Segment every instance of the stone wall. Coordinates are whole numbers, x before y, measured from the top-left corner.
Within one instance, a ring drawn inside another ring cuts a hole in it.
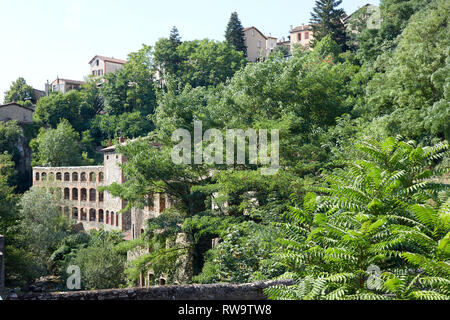
[[[6,300],[268,300],[263,291],[264,289],[275,285],[292,285],[294,280],[281,280],[277,281],[266,281],[247,284],[221,284],[199,285],[169,286],[159,286],[144,288],[114,289],[110,290],[85,291],[75,292],[53,293],[39,293],[27,294],[16,297],[6,297]]]

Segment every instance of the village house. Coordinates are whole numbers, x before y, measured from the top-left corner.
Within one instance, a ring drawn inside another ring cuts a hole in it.
[[[33,119],[32,118],[34,110],[32,107],[28,107],[18,103],[14,102],[0,105],[0,121],[7,122],[5,121],[16,120],[20,124],[27,124],[32,123]]]
[[[295,27],[291,26],[290,31],[290,48],[292,49],[296,46],[300,45],[306,48],[306,49],[310,49],[311,47],[310,43],[313,39],[313,34],[311,26],[302,24],[303,25]]]
[[[275,48],[277,44],[277,38],[270,36],[266,36],[260,31],[256,27],[252,26],[244,29],[245,44],[247,49],[247,57],[249,61],[254,62],[262,60],[268,57],[268,56]]]
[[[97,55],[89,61],[90,69],[90,75],[94,77],[99,77],[104,76],[110,73],[113,73],[122,68],[126,61],[119,59]]]
[[[66,93],[70,91],[71,90],[79,90],[81,86],[85,83],[84,81],[65,79],[63,79],[58,77],[50,84],[46,84],[46,90],[49,94],[50,91],[56,92],[57,91],[62,93]]]

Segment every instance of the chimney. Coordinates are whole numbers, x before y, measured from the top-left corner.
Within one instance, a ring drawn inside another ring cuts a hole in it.
[[[111,139],[109,139],[108,143],[108,147],[111,147],[112,146]]]

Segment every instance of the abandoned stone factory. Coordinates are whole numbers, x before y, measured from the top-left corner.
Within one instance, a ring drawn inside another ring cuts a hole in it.
[[[117,230],[123,233],[125,240],[137,239],[145,232],[146,223],[149,219],[157,217],[166,209],[172,207],[172,201],[164,194],[153,194],[153,206],[147,206],[142,209],[133,208],[127,211],[123,211],[127,205],[126,201],[118,197],[114,197],[107,191],[102,192],[98,189],[103,186],[108,186],[114,183],[121,184],[125,181],[121,166],[126,161],[124,156],[116,151],[116,146],[110,146],[102,150],[104,157],[103,166],[55,167],[33,167],[33,186],[47,187],[59,192],[61,196],[61,211],[85,230],[102,229],[109,231]],[[128,260],[134,260],[147,250],[143,248],[141,250],[128,252]],[[138,285],[142,286],[147,285],[153,276],[150,271],[146,276],[142,275]],[[177,242],[184,241],[185,235],[179,235]],[[120,137],[119,144],[126,144],[126,140]],[[160,279],[160,284],[165,284],[165,279]]]

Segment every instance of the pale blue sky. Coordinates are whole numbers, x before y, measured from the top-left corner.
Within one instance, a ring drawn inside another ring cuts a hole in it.
[[[126,59],[128,53],[138,50],[143,43],[153,45],[160,37],[167,37],[172,26],[177,26],[183,39],[187,40],[207,38],[218,40],[224,40],[224,32],[231,12],[237,11],[244,27],[255,26],[265,33],[280,38],[287,35],[291,25],[300,25],[309,21],[311,11],[314,6],[315,0],[220,0],[168,0],[164,1],[142,0],[39,0],[0,0],[0,100],[3,101],[4,93],[9,87],[11,82],[22,75],[33,87],[43,90],[46,80],[53,81],[56,77],[82,80],[89,71],[88,61],[96,54]],[[348,14],[367,3],[379,5],[379,0],[344,0],[342,6]]]

